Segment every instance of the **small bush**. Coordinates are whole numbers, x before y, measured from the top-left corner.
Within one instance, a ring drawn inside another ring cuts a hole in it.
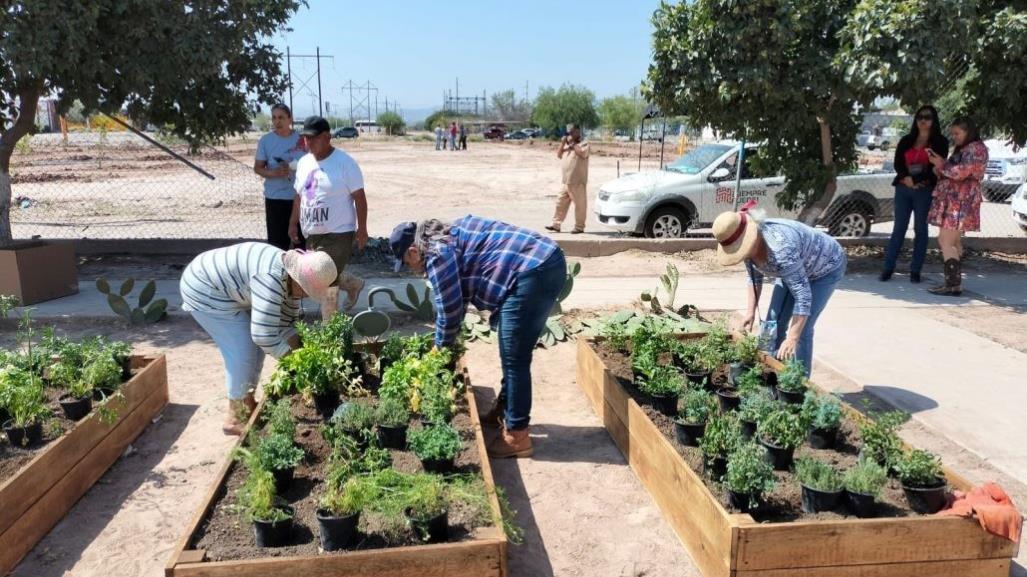
[[[709,458],[726,456],[736,449],[743,441],[737,420],[728,416],[713,416],[709,421],[706,427],[705,432],[699,443],[700,450]]]
[[[818,395],[811,391],[806,395],[802,410],[802,415],[810,427],[815,429],[826,430],[836,429],[840,426],[842,418],[842,409],[841,402],[832,395]]]
[[[759,387],[758,389],[746,392],[741,397],[738,415],[738,419],[752,423],[759,423],[768,415],[776,410],[779,405],[768,391]]]
[[[777,386],[779,390],[792,393],[797,393],[805,390],[807,381],[805,368],[802,362],[796,359],[790,359],[785,365],[778,375],[778,382]]]
[[[737,341],[733,348],[732,358],[734,362],[739,362],[747,366],[753,366],[757,365],[759,358],[759,338],[755,335],[746,335]]]
[[[863,444],[862,449],[865,456],[886,467],[894,465],[902,453],[902,443],[897,433],[898,428],[908,419],[909,414],[902,411],[891,411],[883,414],[871,414],[868,419],[860,424],[860,434]]]
[[[845,472],[843,479],[844,486],[848,491],[878,497],[881,491],[887,482],[887,470],[869,459],[861,459],[859,463]]]
[[[405,405],[400,401],[393,399],[387,399],[380,402],[376,410],[375,416],[377,424],[392,427],[398,427],[409,424],[410,414]]]
[[[920,487],[931,487],[944,479],[941,461],[939,457],[925,450],[913,449],[904,454],[894,465],[900,480],[905,486]]]
[[[794,448],[799,446],[806,437],[806,431],[799,416],[785,409],[777,409],[765,417],[759,424],[757,429],[759,437],[778,447],[787,448]]]
[[[681,393],[685,385],[683,377],[674,369],[670,367],[658,367],[650,377],[639,382],[639,388],[643,393],[654,396],[675,396]]]
[[[341,487],[329,484],[321,500],[321,507],[333,515],[340,517],[346,517],[361,512],[364,508],[373,503],[380,497],[380,489],[374,482],[372,477],[362,476],[355,476],[348,479]]]
[[[816,459],[805,457],[796,458],[794,467],[796,477],[800,484],[819,491],[828,492],[836,492],[841,490],[843,486],[842,477],[834,467]]]
[[[268,430],[271,435],[278,435],[290,439],[294,439],[296,427],[294,420],[291,413],[291,401],[287,398],[283,398],[276,401],[270,402],[268,409]]]
[[[445,461],[455,458],[463,447],[459,434],[452,426],[444,424],[437,425],[416,430],[410,431],[408,435],[408,442],[411,450],[419,459]]]
[[[254,448],[254,452],[259,460],[263,468],[272,471],[286,470],[297,466],[302,460],[304,456],[304,451],[295,445],[292,438],[279,434],[271,434],[261,439]]]
[[[733,492],[750,495],[753,500],[752,505],[764,494],[773,490],[774,486],[774,474],[772,466],[765,460],[764,455],[766,450],[762,447],[753,443],[747,443],[739,447],[729,455],[726,474],[724,478],[725,485]]]
[[[715,406],[715,399],[707,392],[701,389],[688,389],[682,399],[681,408],[678,419],[687,423],[697,424],[706,423]]]
[[[760,389],[763,382],[763,368],[759,366],[753,366],[739,377],[736,383],[736,387],[741,392],[754,391]]]
[[[355,400],[344,403],[337,408],[331,419],[332,424],[348,434],[356,434],[365,431],[369,431],[373,428],[375,421],[375,412],[373,407],[368,403]]]

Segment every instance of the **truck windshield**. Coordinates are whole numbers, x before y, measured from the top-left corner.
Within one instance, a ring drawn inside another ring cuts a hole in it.
[[[706,144],[698,147],[688,152],[673,162],[667,165],[665,169],[686,174],[697,174],[712,163],[729,151],[732,147],[728,145],[714,144]]]

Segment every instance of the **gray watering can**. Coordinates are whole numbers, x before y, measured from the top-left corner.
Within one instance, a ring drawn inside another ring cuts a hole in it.
[[[393,291],[385,287],[377,287],[369,291],[368,296],[368,309],[357,314],[353,318],[354,329],[362,336],[369,339],[376,340],[387,332],[391,326],[391,320],[388,314],[383,311],[375,309],[374,304],[375,296],[379,294],[384,293],[394,300],[395,298]]]

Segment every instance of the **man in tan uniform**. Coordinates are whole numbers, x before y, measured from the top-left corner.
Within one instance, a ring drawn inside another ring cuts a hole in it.
[[[560,232],[562,223],[567,215],[569,205],[573,202],[575,209],[575,226],[570,234],[578,234],[584,232],[585,223],[587,214],[587,189],[589,144],[582,140],[580,126],[571,123],[568,127],[568,133],[561,141],[558,151],[558,158],[562,160],[562,174],[563,190],[558,200],[552,225],[544,227],[549,231]]]

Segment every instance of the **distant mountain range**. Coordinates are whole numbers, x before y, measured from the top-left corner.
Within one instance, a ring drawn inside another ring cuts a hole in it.
[[[402,108],[402,115],[404,119],[408,124],[412,124],[423,121],[431,114],[440,109],[440,107],[436,106],[435,107],[421,108]]]

